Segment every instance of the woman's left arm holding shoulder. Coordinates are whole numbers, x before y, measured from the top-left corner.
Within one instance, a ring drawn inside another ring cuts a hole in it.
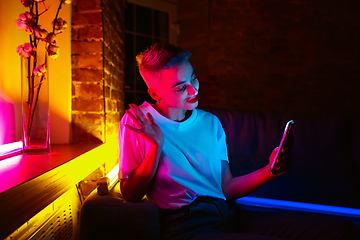
[[[272,153],[269,159],[269,163],[268,165],[249,174],[237,177],[233,177],[230,170],[229,163],[223,160],[221,161],[222,181],[222,189],[225,196],[227,200],[233,200],[238,198],[243,197],[251,193],[268,181],[278,176],[273,174],[270,171],[270,165],[274,159],[277,149],[276,147]]]

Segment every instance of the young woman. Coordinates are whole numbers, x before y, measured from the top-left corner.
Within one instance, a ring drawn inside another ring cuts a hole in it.
[[[140,106],[131,104],[121,121],[119,135],[120,159],[120,170],[119,174],[121,191],[127,201],[138,202],[147,194],[148,199],[159,207],[164,228],[163,239],[308,239],[321,239],[350,239],[357,234],[359,229],[348,222],[335,218],[322,217],[317,215],[282,213],[252,213],[244,211],[231,200],[245,196],[276,176],[268,170],[277,150],[276,147],[270,156],[268,165],[250,174],[234,178],[231,174],[227,155],[226,136],[219,120],[214,115],[196,108],[198,104],[199,83],[192,66],[188,60],[191,54],[183,49],[167,44],[158,43],[136,57],[140,73],[148,87],[148,93],[157,103],[151,104],[145,102]]]

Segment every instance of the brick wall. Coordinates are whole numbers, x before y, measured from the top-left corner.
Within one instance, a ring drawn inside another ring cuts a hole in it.
[[[322,0],[318,1],[304,0],[289,1],[267,0],[181,0],[178,7],[178,16],[180,27],[179,45],[194,53],[190,60],[200,80],[200,105],[236,109],[244,109],[313,112],[355,112],[359,111],[360,67],[359,61],[360,57],[360,2],[352,0]]]
[[[106,135],[108,139],[111,136],[117,136],[120,119],[124,112],[124,71],[125,67],[124,32],[125,27],[124,22],[124,18],[125,0],[103,0],[103,15],[104,37],[104,87],[105,105],[106,127]]]
[[[120,37],[123,31],[123,20],[124,0],[113,1],[103,0],[73,0],[72,3],[72,71],[72,115],[70,139],[70,143],[89,143],[104,142],[109,138],[117,133],[117,124],[120,120],[120,116],[123,111],[122,107],[123,97],[122,86],[124,81],[123,70],[124,57],[123,50],[123,42]],[[117,34],[112,34],[114,26],[118,32]],[[112,11],[108,11],[111,4]]]

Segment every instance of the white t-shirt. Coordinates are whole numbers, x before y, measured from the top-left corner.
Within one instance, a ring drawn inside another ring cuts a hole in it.
[[[145,115],[149,111],[164,133],[164,142],[158,171],[156,175],[154,185],[150,193],[147,195],[150,201],[154,203],[161,209],[177,209],[192,202],[199,196],[210,196],[225,199],[221,186],[221,160],[228,161],[226,141],[225,133],[220,122],[216,116],[203,110],[194,109],[191,116],[185,122],[176,122],[168,119],[160,114],[148,103],[145,102],[139,107]],[[141,136],[126,128],[125,124],[136,127],[129,116],[125,114],[120,123],[119,138],[119,148],[120,152],[119,159],[120,168],[119,179],[127,178],[135,168],[139,166],[145,157],[149,149],[149,143]]]

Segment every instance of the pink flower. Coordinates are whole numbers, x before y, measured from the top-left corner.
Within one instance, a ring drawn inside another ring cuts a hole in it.
[[[52,33],[49,33],[44,40],[45,41],[49,43],[53,43],[54,42],[56,38],[56,34]]]
[[[31,57],[29,56],[34,56],[35,54],[35,50],[36,52],[35,48],[32,47],[30,43],[26,43],[22,45],[19,45],[16,50],[18,54],[24,56],[26,58]]]
[[[57,18],[55,24],[55,29],[56,31],[60,31],[60,32],[65,29],[67,28],[67,22],[61,18]],[[54,24],[54,21],[51,23]]]
[[[30,43],[27,43],[23,44],[23,49],[25,52],[29,52],[32,51],[32,47]]]
[[[20,14],[19,19],[23,21],[30,21],[35,17],[33,13],[28,12],[24,12],[26,13]]]
[[[46,69],[44,65],[40,65],[33,70],[33,74],[34,74],[38,77],[39,77],[43,76],[46,72]]]
[[[20,14],[19,18],[15,23],[21,30],[25,30],[27,33],[31,34],[33,33],[36,26],[36,22],[34,14],[33,14],[29,12],[24,12],[26,13]]]
[[[33,0],[21,0],[21,3],[24,5],[22,6],[29,7],[33,2]]]
[[[34,30],[32,27],[28,26],[26,26],[26,30],[25,28],[26,33],[31,34],[35,31]]]
[[[34,33],[35,31],[35,36],[40,39],[44,39],[48,36],[48,32],[44,29],[42,29],[39,27],[37,28],[35,28]]]
[[[55,45],[51,44],[49,44],[46,48],[48,54],[52,59],[56,59],[59,55],[59,47]]]
[[[27,26],[26,25],[24,21],[23,23],[23,21],[19,19],[20,20],[15,21],[16,26],[20,29],[23,30],[25,30]]]
[[[23,51],[22,54],[23,57],[28,58],[31,56],[29,52],[27,52]]]
[[[19,19],[24,22],[27,20],[26,14],[24,13],[23,13],[19,15]]]
[[[19,55],[21,55],[23,48],[22,44],[21,46],[20,44],[17,48],[17,50],[16,50]]]

